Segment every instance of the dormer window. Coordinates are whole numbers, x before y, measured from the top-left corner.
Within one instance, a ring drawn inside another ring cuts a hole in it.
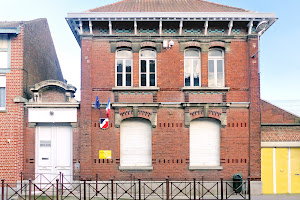
[[[224,75],[224,51],[221,49],[217,48],[213,48],[209,50],[208,57],[208,86],[211,87],[223,87],[225,86]]]
[[[198,49],[192,48],[188,48],[190,49],[186,49],[184,53],[184,72],[185,86],[200,86],[200,76],[201,78],[200,71],[200,52]]]
[[[129,49],[120,49],[116,51],[116,86],[132,86],[132,61],[133,55],[131,50]]]

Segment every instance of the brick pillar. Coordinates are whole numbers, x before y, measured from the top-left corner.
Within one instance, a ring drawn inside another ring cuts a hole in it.
[[[82,39],[81,46],[82,53],[82,57],[81,70],[82,70],[81,77],[81,97],[80,120],[80,172],[81,178],[88,178],[91,174],[91,162],[92,157],[91,146],[91,135],[92,123],[91,119],[92,113],[91,114],[92,108],[91,103],[93,102],[92,97],[92,76],[91,71],[92,65],[91,67],[92,51],[92,39]]]
[[[250,106],[249,110],[250,118],[250,122],[249,127],[250,131],[249,135],[250,141],[250,174],[251,178],[261,178],[261,136],[261,132],[260,127],[261,121],[260,112],[261,114],[260,103],[260,76],[258,66],[258,53],[254,58],[250,57],[255,54],[258,50],[258,43],[257,36],[253,38],[249,38],[248,42],[249,56],[249,77],[250,81],[249,86],[250,86],[249,91],[249,98]]]

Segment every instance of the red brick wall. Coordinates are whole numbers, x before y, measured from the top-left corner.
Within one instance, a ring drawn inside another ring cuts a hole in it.
[[[300,126],[262,126],[262,136],[261,141],[264,142],[299,142],[300,140]]]
[[[241,173],[245,178],[250,174],[252,178],[260,179],[260,121],[259,82],[257,58],[255,63],[249,60],[249,55],[258,49],[251,46],[258,41],[233,40],[230,45],[231,51],[225,53],[225,67],[226,87],[230,87],[229,91],[211,93],[191,92],[188,98],[190,102],[251,102],[250,109],[244,108],[227,108],[227,126],[221,127],[221,164],[224,170],[192,171],[188,170],[189,162],[189,128],[184,127],[184,110],[180,108],[158,108],[157,113],[157,127],[152,129],[152,156],[154,170],[149,172],[137,172],[119,171],[120,147],[120,129],[115,127],[114,120],[114,109],[111,113],[109,129],[103,130],[99,128],[99,111],[91,108],[97,94],[101,102],[106,103],[109,96],[114,103],[114,94],[111,89],[115,86],[115,54],[110,52],[110,42],[100,39],[82,39],[82,96],[80,116],[80,147],[81,172],[82,178],[93,178],[97,172],[102,179],[123,178],[132,176],[143,178],[164,178],[168,176],[175,178],[188,178],[204,176],[207,180],[218,179],[222,176],[226,179],[231,179],[234,173]],[[160,89],[157,93],[157,102],[185,102],[185,94],[181,89],[184,85],[183,52],[180,52],[178,42],[174,40],[175,44],[171,50],[162,49],[161,53],[157,53],[157,85]],[[151,102],[151,95],[140,98],[138,92],[134,94],[122,92],[119,96],[119,102]],[[134,87],[139,87],[139,62],[138,53],[133,54],[133,83]],[[203,51],[201,61],[202,86],[207,86],[207,54]],[[98,150],[112,150],[112,160],[98,160]],[[249,152],[249,139],[251,139],[251,152]],[[100,115],[104,116],[105,112],[103,107]],[[251,130],[251,138],[248,131]],[[119,113],[123,112],[120,108]],[[251,76],[251,85],[249,80]],[[138,108],[142,110],[146,108]]]
[[[300,118],[290,113],[275,106],[265,101],[261,100],[262,114],[261,112],[262,122],[263,124],[268,123],[295,123],[300,122]]]
[[[16,96],[22,96],[23,92],[23,72],[22,68],[23,64],[23,45],[24,29],[21,29],[21,33],[17,36],[11,37],[11,72],[6,74],[6,112],[0,112],[0,178],[4,179],[8,182],[14,182],[20,179],[20,173],[23,169],[23,160],[24,156],[23,152],[24,142],[23,144],[24,130],[23,126],[24,116],[24,106],[20,103],[14,103],[13,100]]]

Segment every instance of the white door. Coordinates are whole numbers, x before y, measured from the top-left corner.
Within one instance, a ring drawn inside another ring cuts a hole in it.
[[[190,124],[190,166],[220,166],[220,123],[213,119],[195,119]]]
[[[37,176],[36,182],[42,183],[55,182],[56,179],[59,178],[60,171],[64,176],[64,182],[72,181],[72,127],[66,126],[37,126],[36,131],[36,178]]]
[[[120,159],[120,166],[152,166],[152,138],[151,125],[148,120],[140,119],[128,119],[121,122],[120,131]]]

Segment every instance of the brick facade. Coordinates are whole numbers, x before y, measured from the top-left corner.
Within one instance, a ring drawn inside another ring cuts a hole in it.
[[[300,130],[299,126],[300,118],[267,102],[262,100],[261,102],[262,108],[262,120],[261,141],[264,142],[299,142],[300,140]]]
[[[227,12],[236,12],[242,16],[247,15],[249,11],[215,4],[204,1],[195,1],[195,6],[201,7],[195,14],[192,8],[185,8],[186,3],[180,0],[175,2],[167,0],[156,2],[160,2],[171,7],[173,11],[180,9],[176,6],[179,1],[182,9],[175,14],[170,12],[170,8],[165,8],[157,5],[158,10],[147,6],[153,3],[141,0],[138,6],[128,6],[137,2],[133,0],[125,0],[106,6],[94,9],[78,14],[71,14],[66,18],[81,48],[82,56],[82,95],[79,119],[80,123],[80,139],[78,145],[81,178],[94,179],[96,174],[103,179],[115,178],[120,179],[127,179],[131,177],[142,178],[155,178],[162,179],[168,176],[172,178],[190,178],[204,176],[204,180],[215,180],[221,177],[230,181],[234,173],[241,173],[243,177],[250,177],[254,180],[260,180],[260,158],[261,126],[260,115],[261,111],[260,102],[260,79],[258,71],[258,56],[252,56],[258,53],[258,42],[257,33],[253,32],[260,21],[237,20],[232,23],[224,18],[217,18]],[[119,169],[120,163],[120,128],[122,121],[137,117],[149,120],[152,127],[152,164],[153,170],[148,171],[128,170]],[[213,118],[220,122],[220,167],[216,169],[190,169],[190,121],[200,118]],[[156,50],[156,87],[143,88],[140,84],[140,50],[144,48],[151,48]],[[132,87],[117,87],[116,80],[116,49],[127,48],[132,49]],[[200,86],[194,87],[185,87],[184,54],[186,48],[199,49],[201,57],[200,71]],[[209,51],[213,48],[220,48],[224,53],[224,87],[209,87]],[[102,104],[100,114],[105,117],[105,105],[109,97],[112,103],[109,127],[106,131],[99,128],[99,110],[91,107],[98,95]],[[99,159],[99,150],[111,150],[113,158],[107,160]],[[214,20],[203,15],[203,10],[207,5],[211,6],[204,10],[215,16]],[[86,21],[85,18],[95,17],[102,21]],[[172,40],[174,45],[168,47],[168,43]],[[139,16],[135,16],[134,12],[139,12]],[[196,17],[186,17],[186,13],[190,15]],[[199,19],[198,15],[204,16]]]
[[[35,161],[30,157],[26,157],[25,154],[26,150],[34,140],[27,141],[28,135],[33,134],[35,130],[31,130],[27,132],[28,128],[26,124],[27,119],[26,114],[27,112],[24,106],[25,101],[30,95],[28,92],[28,85],[48,78],[63,80],[62,74],[58,62],[54,64],[50,64],[51,60],[57,60],[56,54],[54,48],[46,19],[38,19],[33,21],[23,22],[16,22],[10,23],[4,22],[0,29],[2,28],[11,27],[20,28],[20,33],[14,34],[9,34],[11,41],[10,53],[11,53],[10,67],[9,71],[4,73],[6,77],[6,104],[5,111],[0,111],[0,177],[8,182],[14,182],[20,179],[20,172],[24,171],[24,167],[30,163]],[[52,75],[45,73],[45,68],[52,72]],[[36,51],[40,51],[40,55],[37,55]]]

